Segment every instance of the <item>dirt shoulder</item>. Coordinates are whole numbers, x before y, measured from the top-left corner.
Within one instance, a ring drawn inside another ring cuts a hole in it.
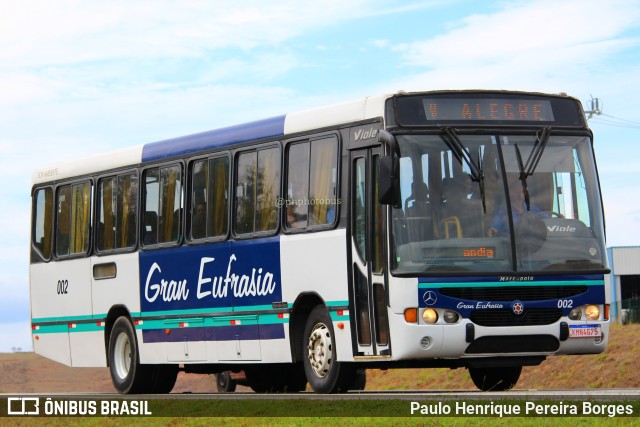
[[[640,373],[637,360],[640,353],[640,325],[614,325],[611,330],[608,347],[605,353],[597,355],[550,357],[538,367],[525,367],[516,389],[567,389],[608,388],[640,388]],[[70,368],[32,353],[22,352],[18,353],[0,353],[0,393],[57,393],[66,392],[89,393],[114,393],[108,368]],[[367,390],[426,390],[433,389],[458,390],[475,389],[465,369],[399,369],[387,371],[367,370]],[[173,393],[197,392],[216,392],[214,378],[209,375],[185,374],[180,372]],[[244,391],[249,389],[239,387],[237,391]]]

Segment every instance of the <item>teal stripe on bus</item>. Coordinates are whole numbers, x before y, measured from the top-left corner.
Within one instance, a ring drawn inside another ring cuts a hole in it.
[[[45,323],[62,322],[71,323],[76,322],[99,321],[104,319],[108,316],[105,312],[104,314],[89,315],[67,316],[55,317],[37,318],[33,318],[32,321],[33,324]]]
[[[82,323],[74,324],[73,328],[66,324],[39,325],[37,329],[32,330],[33,334],[65,333],[78,332],[103,332],[105,328],[104,324],[98,325],[95,321],[90,323]]]
[[[142,330],[166,328],[170,325],[175,324],[177,328],[181,322],[190,325],[186,327],[216,327],[227,326],[231,320],[240,320],[243,325],[289,324],[289,318],[288,313],[280,318],[279,313],[260,313],[265,311],[274,310],[271,305],[246,306],[240,309],[231,307],[223,307],[207,309],[173,310],[154,312],[131,312],[132,320],[139,320],[146,317],[167,316],[179,316],[168,319],[144,319],[136,328]],[[41,333],[92,332],[104,330],[104,325],[98,326],[97,322],[106,320],[107,313],[101,315],[65,316],[58,317],[36,318],[32,319],[32,324],[38,325],[39,330],[32,330],[34,334]],[[327,301],[326,305],[329,309],[331,319],[335,321],[348,320],[349,315],[347,310],[340,316],[334,307],[348,307],[348,301],[340,301]],[[222,316],[215,316],[215,313],[226,313]],[[69,328],[68,324],[75,324],[75,328]],[[288,309],[292,308],[293,304],[289,302]]]

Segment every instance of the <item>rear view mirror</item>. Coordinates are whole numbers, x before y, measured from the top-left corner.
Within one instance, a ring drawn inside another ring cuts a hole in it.
[[[398,169],[399,164],[397,160],[391,156],[382,156],[380,159],[380,166],[378,178],[378,190],[379,202],[384,205],[391,205],[395,208],[400,206],[399,190]]]

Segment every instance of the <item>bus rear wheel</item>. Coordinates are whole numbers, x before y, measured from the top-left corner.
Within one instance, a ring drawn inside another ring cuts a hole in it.
[[[179,366],[176,364],[166,364],[164,365],[140,365],[147,369],[149,373],[149,381],[148,381],[144,391],[147,393],[158,394],[163,394],[170,393],[176,383],[179,370]]]
[[[137,341],[133,327],[129,319],[123,316],[118,318],[112,328],[109,341],[109,366],[113,385],[119,393],[128,394],[148,393],[157,394],[169,393],[173,388],[176,382],[179,369],[177,364],[144,365],[139,363],[139,355]]]
[[[109,342],[109,352],[108,350],[110,372],[113,384],[118,392],[124,394],[131,394],[143,392],[143,388],[149,377],[147,368],[139,363],[139,358],[137,342],[132,324],[127,317],[119,317],[115,322],[111,331]]]
[[[331,393],[347,391],[350,385],[354,383],[356,376],[356,370],[354,364],[338,362],[335,341],[335,337],[331,319],[327,310],[324,306],[316,306],[311,312],[307,320],[304,335],[304,341],[306,345],[303,360],[306,377],[312,389],[319,393]]]
[[[225,371],[215,374],[216,383],[216,387],[218,392],[222,393],[235,392],[237,384],[236,380],[232,379],[230,371]]]
[[[509,390],[515,386],[520,376],[522,368],[520,365],[516,367],[486,368],[469,368],[469,372],[472,380],[478,389],[485,391],[504,391]]]
[[[257,365],[245,368],[245,373],[248,385],[257,393],[283,393],[281,392],[293,393],[300,392],[305,390],[307,381],[302,364],[297,363],[293,364],[277,364]]]

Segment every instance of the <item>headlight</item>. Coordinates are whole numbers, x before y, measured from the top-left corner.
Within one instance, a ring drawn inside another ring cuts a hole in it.
[[[582,313],[580,308],[575,308],[571,310],[568,316],[571,320],[580,320],[582,316]]]
[[[443,315],[444,321],[447,323],[454,323],[458,322],[460,316],[457,312],[450,310],[446,310]]]
[[[422,316],[425,323],[430,324],[434,324],[437,322],[438,318],[438,314],[437,314],[436,310],[435,310],[431,308],[427,308],[427,309],[423,311]]]
[[[599,319],[600,315],[600,311],[598,306],[594,305],[588,305],[585,309],[585,314],[588,320],[595,320]]]

